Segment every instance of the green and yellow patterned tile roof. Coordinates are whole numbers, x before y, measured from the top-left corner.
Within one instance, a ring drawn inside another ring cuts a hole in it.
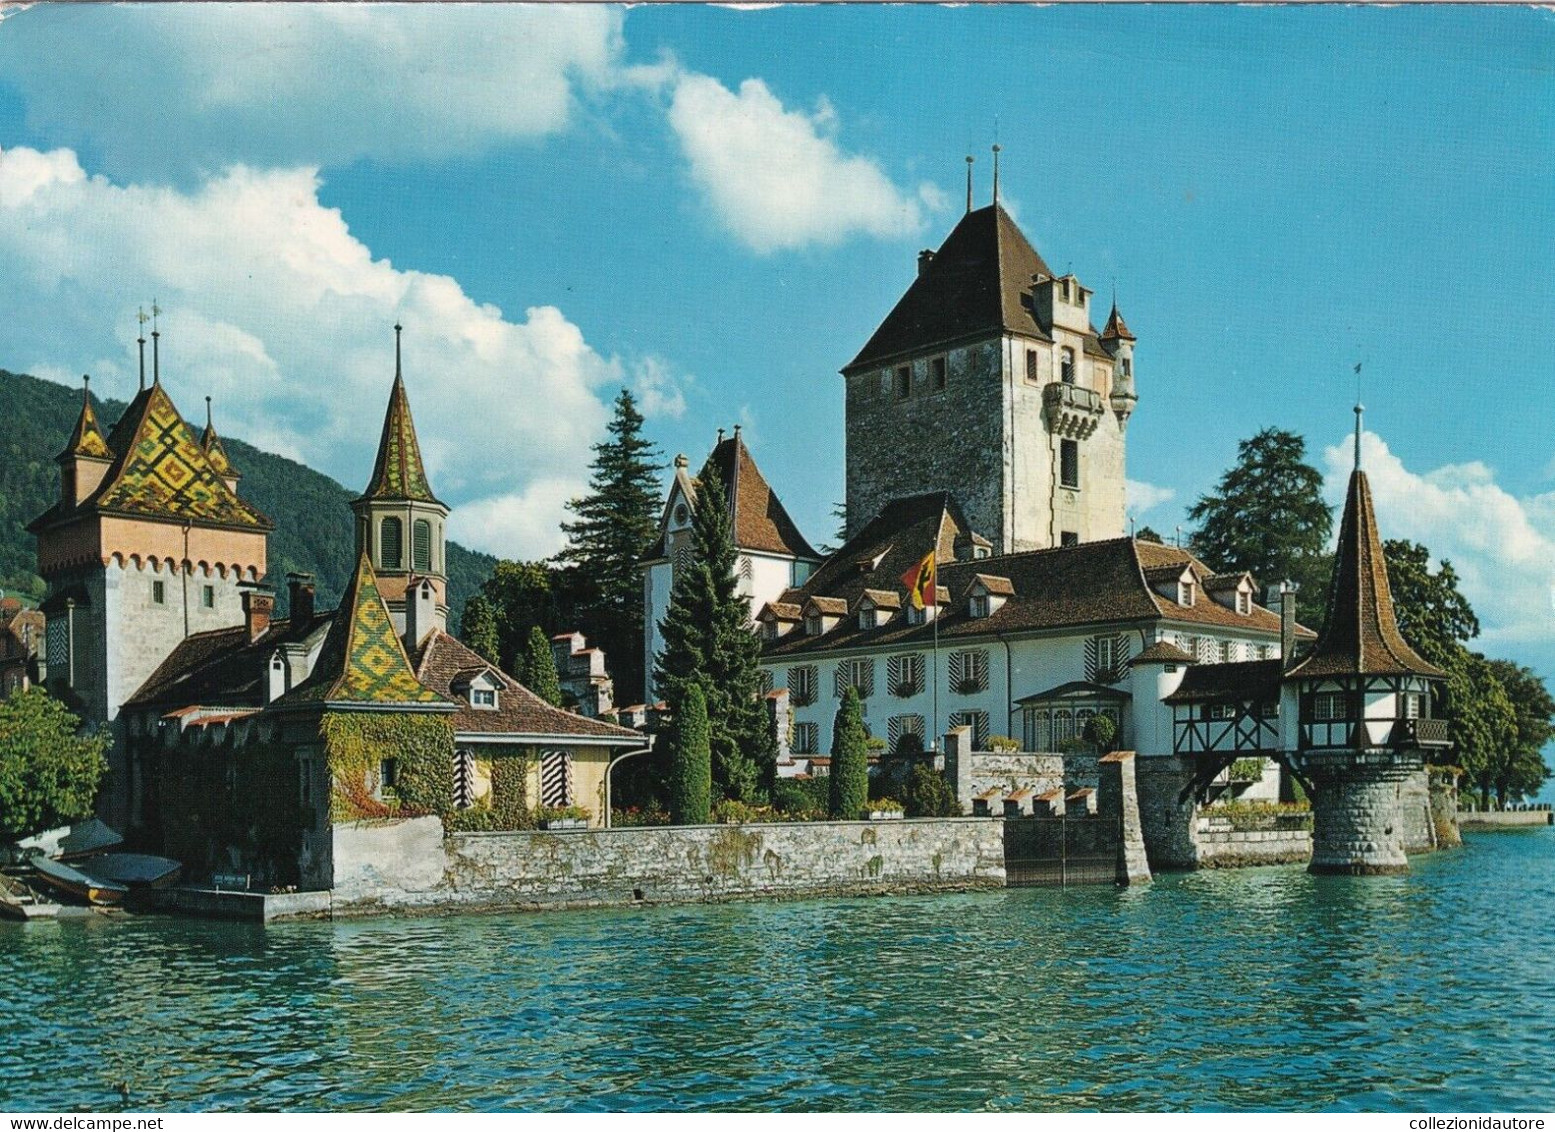
[[[83,396],[82,408],[75,428],[60,458],[75,456],[103,459],[111,459],[113,454],[97,422],[89,397]]]
[[[454,705],[418,681],[385,604],[368,558],[363,554],[340,605],[310,677],[285,699],[296,701],[382,705],[386,707],[414,705],[425,706]]]
[[[429,486],[402,376],[396,374],[386,415],[374,470],[368,486],[362,498],[419,501],[438,503]]]
[[[119,454],[100,488],[83,506],[115,513],[269,531],[274,525],[267,517],[228,488],[216,466],[159,383],[139,393],[115,427],[108,447]]]
[[[219,437],[211,425],[207,425],[201,437],[201,446],[211,467],[218,475],[226,477],[236,477],[240,476],[226,453]]]

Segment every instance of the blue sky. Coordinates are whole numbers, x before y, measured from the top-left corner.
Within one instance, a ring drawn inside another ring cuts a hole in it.
[[[813,541],[827,540],[843,488],[841,367],[858,349],[962,211],[964,154],[976,153],[976,199],[990,196],[990,143],[1003,144],[1002,197],[1047,260],[1118,300],[1136,335],[1140,404],[1128,434],[1136,518],[1168,534],[1234,457],[1236,441],[1271,423],[1301,431],[1339,499],[1359,361],[1368,416],[1367,458],[1386,534],[1417,539],[1455,562],[1486,625],[1485,647],[1555,672],[1555,288],[1555,14],[1530,8],[1102,7],[521,8],[517,7],[38,6],[0,21],[0,365],[125,396],[133,389],[136,305],[161,300],[168,387],[187,413],[213,393],[220,426],[359,485],[367,476],[392,362],[391,323],[405,320],[407,380],[437,487],[457,508],[455,537],[508,556],[548,554],[621,383],[639,392],[663,451],[702,457],[717,427],[743,421],[761,464]]]

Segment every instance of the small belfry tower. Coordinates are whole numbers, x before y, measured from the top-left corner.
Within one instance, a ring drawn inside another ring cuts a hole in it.
[[[395,324],[395,374],[373,474],[363,495],[350,504],[355,514],[358,556],[367,555],[396,629],[412,651],[432,628],[446,630],[448,609],[445,529],[449,508],[432,494],[424,466],[402,374],[400,324]]]
[[[938,249],[919,253],[917,277],[855,358],[841,370],[846,386],[846,535],[856,535],[892,499],[933,491],[948,491],[998,554],[1120,537],[1125,533],[1125,427],[1138,402],[1134,371],[1135,340],[1114,303],[1104,331],[1093,327],[1093,294],[1071,271],[1054,272],[999,203],[996,154],[994,203],[973,210],[969,167],[967,212]]]
[[[236,493],[238,475],[210,431],[204,445],[179,413],[160,381],[159,332],[153,329],[153,380],[146,385],[142,336],[140,390],[108,434],[100,428],[89,396],[84,395],[77,422],[60,457],[60,496],[54,504],[27,527],[37,538],[38,571],[49,587],[44,603],[50,691],[69,702],[88,724],[107,728],[112,736],[108,776],[97,807],[102,817],[117,829],[129,829],[142,822],[150,771],[133,760],[119,724],[119,710],[187,636],[242,624],[252,603],[272,600],[257,585],[265,573],[270,520]]]

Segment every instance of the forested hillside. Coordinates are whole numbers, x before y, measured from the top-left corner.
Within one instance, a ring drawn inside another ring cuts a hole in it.
[[[42,596],[43,582],[35,573],[35,545],[25,525],[49,506],[58,494],[58,469],[54,460],[75,425],[81,393],[52,382],[0,370],[0,590]],[[357,493],[297,462],[261,451],[233,437],[223,436],[224,447],[242,475],[239,491],[277,523],[269,544],[270,581],[277,586],[279,604],[285,605],[284,575],[290,570],[315,574],[321,603],[332,604],[341,593],[353,566],[354,543],[349,502]],[[455,627],[466,599],[476,591],[495,565],[493,557],[468,550],[450,541],[447,546],[451,621]],[[92,398],[102,427],[109,429],[126,407],[122,402]]]

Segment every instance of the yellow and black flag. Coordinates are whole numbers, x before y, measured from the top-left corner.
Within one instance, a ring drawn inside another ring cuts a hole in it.
[[[910,568],[902,575],[901,580],[907,588],[909,599],[914,609],[923,610],[926,606],[936,605],[936,566],[934,549],[930,551],[921,561]]]

